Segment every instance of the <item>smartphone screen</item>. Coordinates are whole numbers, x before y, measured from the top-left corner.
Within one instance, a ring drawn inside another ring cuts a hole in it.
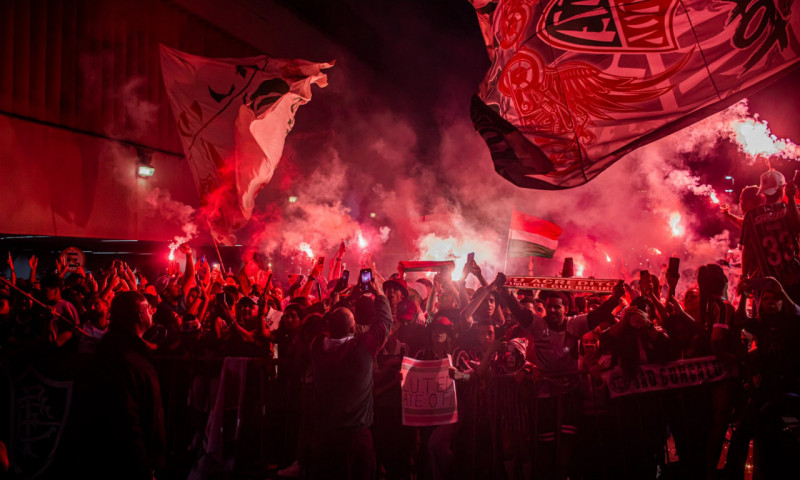
[[[360,278],[359,285],[362,291],[366,292],[370,290],[370,284],[372,280],[372,273],[371,269],[362,269],[360,272]]]
[[[325,264],[324,263],[325,257],[318,257],[317,261],[317,265],[321,266]]]
[[[346,285],[349,281],[349,274],[350,274],[349,270],[344,270],[341,278],[343,283]]]

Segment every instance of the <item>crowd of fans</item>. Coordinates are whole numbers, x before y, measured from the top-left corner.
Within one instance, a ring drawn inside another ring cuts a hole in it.
[[[782,477],[796,458],[797,428],[788,418],[797,418],[800,389],[800,320],[797,236],[800,231],[792,184],[784,204],[785,180],[769,172],[748,207],[744,218],[732,218],[743,225],[744,271],[734,299],[728,299],[728,277],[722,265],[713,263],[699,267],[694,284],[680,285],[681,277],[665,267],[659,272],[636,271],[607,294],[507,289],[503,273],[488,283],[476,261],[470,258],[456,282],[450,270],[428,275],[394,273],[385,278],[371,265],[372,282],[349,282],[342,277],[343,244],[325,274],[323,262],[317,262],[307,275],[290,276],[280,283],[260,254],[250,254],[238,275],[227,274],[195,258],[189,244],[179,246],[186,263],[182,273],[175,262],[153,283],[118,260],[93,275],[69,270],[63,258],[39,280],[36,257],[30,258],[30,278],[15,278],[4,278],[0,287],[0,342],[7,355],[40,345],[96,356],[115,321],[112,305],[146,300],[153,324],[141,329],[141,342],[152,355],[181,358],[240,357],[276,359],[276,380],[295,401],[286,411],[294,460],[279,475],[331,478],[333,472],[352,478],[657,478],[671,467],[677,478],[744,478],[750,441],[756,439],[756,470],[766,478]],[[451,376],[458,386],[458,423],[418,429],[401,425],[401,358],[440,359],[452,357]],[[636,383],[639,365],[709,356],[739,374],[734,378],[659,394],[610,399],[603,373],[619,367],[625,384]],[[158,441],[142,443],[140,461],[157,472],[163,460]],[[468,277],[477,278],[478,289],[466,288]],[[775,246],[763,238],[781,239]]]

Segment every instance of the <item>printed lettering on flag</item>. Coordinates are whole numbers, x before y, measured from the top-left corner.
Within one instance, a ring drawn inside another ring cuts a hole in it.
[[[689,387],[737,377],[736,367],[721,362],[713,356],[674,361],[664,364],[645,364],[638,367],[636,375],[632,378],[626,378],[619,366],[601,375],[608,386],[610,397],[614,398],[627,395],[638,394],[662,390]]]
[[[507,277],[505,285],[507,287],[528,290],[541,290],[575,292],[613,293],[615,286],[622,280],[614,279],[601,279],[569,277]]]
[[[558,239],[562,232],[560,227],[551,222],[528,215],[514,210],[512,214],[509,236],[509,256],[514,257],[534,256],[552,258],[558,245]]]
[[[292,130],[296,109],[311,100],[311,85],[327,86],[327,76],[321,71],[331,67],[333,63],[313,63],[302,60],[276,59],[265,56],[231,59],[215,59],[195,56],[161,45],[161,65],[164,82],[187,159],[214,236],[227,245],[234,241],[233,233],[244,225],[251,216],[256,195],[270,180],[282,154],[286,135]]]
[[[455,383],[449,376],[449,369],[452,364],[452,358],[448,355],[446,359],[436,360],[418,360],[407,357],[403,358],[401,371],[402,381],[402,424],[408,426],[428,426],[452,424],[458,421],[456,392]]]
[[[472,101],[472,121],[488,145],[497,172],[520,187],[543,189],[562,189],[583,185],[631,151],[685,127],[762,88],[800,64],[800,44],[791,40],[800,30],[800,15],[791,15],[793,0],[566,0],[472,0],[492,64]]]

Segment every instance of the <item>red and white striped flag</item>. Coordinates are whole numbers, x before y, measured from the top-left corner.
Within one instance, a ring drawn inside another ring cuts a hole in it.
[[[548,221],[513,210],[509,235],[509,244],[508,253],[509,257],[527,257],[531,256],[552,258],[558,245],[558,239],[562,232],[562,228]]]

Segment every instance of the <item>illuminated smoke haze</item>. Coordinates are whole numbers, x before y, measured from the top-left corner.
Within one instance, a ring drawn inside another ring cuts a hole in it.
[[[586,276],[628,278],[639,268],[659,273],[671,255],[680,257],[688,278],[699,265],[729,257],[739,237],[718,217],[719,202],[735,205],[736,200],[704,183],[687,164],[687,158],[712,160],[718,142],[737,142],[735,126],[754,119],[743,101],[695,125],[630,154],[586,185],[560,192],[525,190],[512,185],[494,173],[487,148],[470,123],[463,105],[455,105],[448,98],[433,108],[438,122],[434,161],[423,162],[416,147],[420,140],[412,121],[373,98],[375,106],[363,116],[348,110],[335,112],[346,131],[329,132],[330,141],[317,146],[323,153],[314,161],[291,135],[288,142],[290,166],[281,164],[271,187],[281,186],[281,169],[287,166],[292,178],[283,177],[283,190],[273,190],[270,198],[281,205],[251,242],[268,255],[290,257],[292,269],[309,268],[298,247],[305,241],[316,254],[330,257],[341,240],[349,244],[345,260],[351,270],[362,267],[365,253],[372,251],[382,274],[392,273],[400,260],[456,260],[458,275],[469,252],[474,252],[488,279],[505,267],[508,274],[528,274],[528,259],[504,259],[510,214],[513,208],[554,222],[564,229],[555,258],[534,260],[535,275],[558,275],[565,256],[574,258],[576,272]],[[701,232],[699,226],[711,219],[721,227],[714,233]],[[299,115],[298,123],[308,132],[315,127],[302,124],[308,120]],[[297,196],[297,201],[289,204],[282,197]]]
[[[284,154],[270,184],[259,194],[251,223],[237,234],[239,242],[267,254],[278,273],[307,273],[315,256],[333,257],[340,242],[347,243],[346,263],[352,275],[372,256],[382,274],[389,275],[401,260],[456,260],[458,273],[468,253],[473,251],[488,280],[505,267],[506,274],[528,274],[528,258],[505,259],[506,242],[512,209],[555,222],[564,230],[554,259],[535,259],[535,275],[558,275],[565,257],[573,257],[577,273],[600,278],[626,278],[642,267],[658,273],[672,255],[680,257],[687,280],[697,266],[727,257],[735,250],[739,231],[719,217],[719,202],[735,206],[737,200],[712,184],[698,164],[715,165],[721,144],[734,144],[741,152],[735,162],[754,163],[759,152],[786,159],[797,158],[796,144],[766,134],[766,125],[741,102],[697,124],[628,155],[586,185],[558,192],[519,189],[495,173],[487,147],[469,121],[469,99],[486,71],[487,62],[479,34],[465,47],[463,38],[451,41],[434,30],[427,32],[430,48],[443,53],[432,61],[419,45],[395,45],[396,51],[383,54],[386,69],[404,62],[388,53],[398,53],[401,48],[421,53],[392,71],[401,72],[396,79],[373,74],[348,55],[337,56],[337,65],[329,71],[329,88],[314,90],[314,99],[296,114],[296,125],[287,138]],[[742,140],[742,132],[763,138],[758,147]],[[483,57],[479,63],[473,61],[477,50]],[[308,58],[317,62],[330,58]],[[430,68],[439,69],[428,77]]]

